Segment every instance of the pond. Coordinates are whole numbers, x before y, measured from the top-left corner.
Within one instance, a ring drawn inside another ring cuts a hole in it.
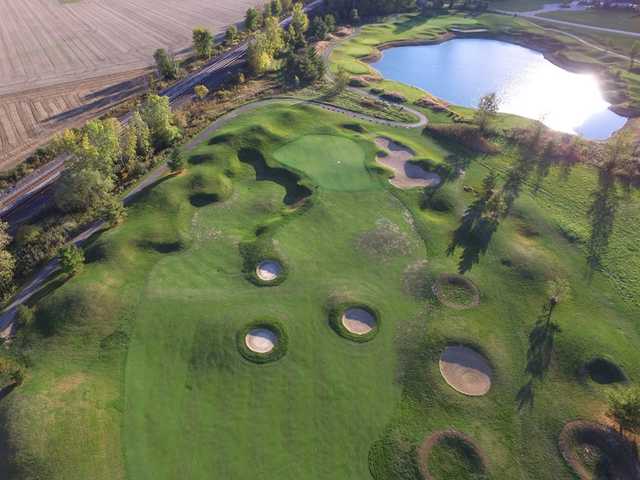
[[[419,87],[453,104],[468,107],[476,107],[482,95],[495,91],[501,99],[500,111],[540,120],[552,129],[579,135],[592,140],[605,139],[624,125],[626,119],[608,109],[610,105],[604,98],[597,79],[594,75],[573,73],[552,64],[541,53],[509,43],[486,39],[456,39],[435,45],[395,47],[384,51],[383,57],[372,65],[386,78]]]

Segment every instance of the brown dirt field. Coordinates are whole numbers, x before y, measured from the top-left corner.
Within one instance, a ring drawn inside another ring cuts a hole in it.
[[[21,161],[34,149],[47,141],[56,131],[81,123],[90,116],[132,93],[135,88],[129,81],[140,76],[142,71],[153,63],[152,54],[158,48],[165,48],[181,54],[190,47],[192,29],[197,26],[205,26],[215,33],[222,33],[227,26],[242,19],[247,8],[260,2],[256,0],[223,0],[214,2],[205,0],[108,0],[80,0],[66,3],[60,0],[0,0],[1,19],[0,24],[0,170],[7,170]]]
[[[7,170],[16,165],[38,147],[43,145],[56,133],[65,128],[79,126],[90,117],[100,114],[115,104],[143,91],[146,70],[135,70],[105,77],[28,90],[19,93],[0,96],[0,170]]]

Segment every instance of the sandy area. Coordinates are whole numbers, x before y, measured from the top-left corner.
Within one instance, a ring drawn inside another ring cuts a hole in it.
[[[271,330],[264,328],[255,328],[248,332],[245,338],[245,345],[252,351],[258,353],[263,353],[263,354],[271,352],[274,348],[277,341],[277,335]]]
[[[447,346],[441,356],[439,363],[440,371],[443,377],[448,384],[457,391],[466,395],[473,396],[481,396],[486,394],[489,390],[491,386],[492,369],[487,360],[479,353],[467,347],[461,346]]]
[[[434,187],[440,184],[442,180],[439,175],[426,170],[416,163],[411,162],[415,154],[412,150],[385,137],[378,137],[375,141],[376,145],[386,151],[388,155],[380,155],[377,159],[378,162],[394,171],[394,176],[390,181],[391,184],[399,188],[405,189],[417,187]]]
[[[357,335],[364,335],[372,331],[376,325],[375,317],[369,312],[361,308],[350,308],[345,311],[341,319],[343,326],[351,333]]]
[[[256,268],[256,274],[261,281],[270,282],[276,280],[282,272],[282,267],[278,262],[272,261],[262,261]]]

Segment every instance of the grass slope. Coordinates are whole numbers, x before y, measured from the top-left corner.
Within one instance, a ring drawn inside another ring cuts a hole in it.
[[[592,170],[577,166],[568,176],[553,167],[540,188],[525,184],[512,216],[501,224],[488,249],[468,275],[480,291],[480,305],[466,310],[449,309],[433,299],[430,281],[441,273],[456,272],[459,254],[445,254],[464,207],[475,198],[464,186],[478,188],[490,168],[503,177],[517,157],[514,151],[493,157],[468,156],[465,177],[447,182],[440,192],[448,208],[422,209],[421,191],[398,191],[386,182],[387,172],[375,166],[375,136],[386,135],[406,145],[435,164],[443,163],[449,150],[416,131],[365,124],[362,134],[343,126],[348,118],[311,107],[271,106],[239,117],[190,153],[188,170],[146,192],[132,208],[125,224],[97,238],[87,252],[91,261],[85,272],[46,295],[40,302],[36,326],[22,341],[31,366],[26,383],[0,403],[10,444],[17,449],[18,478],[78,479],[95,478],[366,479],[418,478],[414,449],[432,432],[452,427],[471,436],[486,456],[491,478],[572,479],[557,449],[558,434],[567,420],[600,416],[608,388],[580,377],[579,369],[593,357],[604,356],[620,364],[632,381],[640,375],[639,333],[637,324],[640,269],[633,257],[640,213],[635,192],[622,198],[603,274],[588,274],[582,246],[589,227],[585,218],[597,180]],[[492,389],[486,397],[466,398],[447,386],[439,374],[437,359],[448,342],[470,343],[488,357],[496,371]],[[569,279],[574,299],[559,305],[553,317],[562,330],[554,336],[554,354],[542,380],[532,381],[525,369],[530,338],[546,299],[546,280],[557,277]],[[237,350],[236,333],[251,322],[267,316],[279,322],[288,334],[288,354],[274,363],[258,365],[244,359]],[[372,341],[358,345],[339,336],[328,324],[328,306],[348,302],[367,304],[379,311],[381,329]],[[246,280],[240,246],[258,239],[287,263],[288,278],[278,287],[260,287]],[[189,199],[197,192],[219,200],[197,207]],[[391,225],[396,238],[376,237],[381,225]],[[383,243],[382,257],[363,246]],[[518,409],[519,400],[531,400],[531,405]]]

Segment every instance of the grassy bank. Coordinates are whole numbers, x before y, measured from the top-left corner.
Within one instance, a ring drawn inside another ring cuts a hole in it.
[[[312,107],[270,106],[237,118],[189,153],[186,173],[162,181],[131,207],[125,224],[96,238],[86,252],[90,262],[83,273],[47,294],[39,303],[36,324],[19,340],[30,366],[25,384],[0,402],[8,438],[18,455],[12,460],[23,478],[73,479],[94,478],[247,478],[318,479],[417,478],[414,449],[432,432],[453,427],[470,436],[481,450],[492,478],[572,479],[557,449],[558,432],[568,419],[600,417],[608,388],[583,377],[581,367],[596,355],[613,359],[633,380],[640,374],[637,323],[640,269],[633,255],[638,226],[637,193],[621,196],[603,273],[588,271],[583,248],[590,230],[586,214],[598,185],[594,170],[578,166],[570,172],[554,167],[537,182],[534,175],[524,184],[512,215],[500,225],[484,255],[467,274],[480,291],[480,305],[462,311],[443,306],[431,296],[431,278],[458,271],[460,251],[447,255],[451,234],[489,169],[497,171],[501,183],[520,155],[509,148],[491,158],[454,150],[466,167],[464,177],[448,180],[438,193],[438,208],[424,208],[420,190],[398,191],[386,181],[387,172],[375,166],[375,137],[385,135],[408,146],[430,165],[446,164],[453,149],[424,136],[419,130],[395,129],[359,122]],[[448,342],[470,343],[486,354],[495,370],[492,389],[486,397],[464,397],[449,387],[439,375],[437,357]],[[562,329],[553,336],[553,355],[544,376],[521,394],[532,378],[525,369],[530,338],[546,301],[546,283],[555,277],[569,280],[573,299],[558,306],[553,319]],[[277,361],[259,366],[238,353],[237,332],[266,315],[287,331],[287,354]],[[353,303],[372,306],[380,318],[380,330],[370,342],[359,344],[341,337],[329,325],[330,305]],[[258,241],[287,265],[287,279],[277,287],[261,287],[247,280],[241,246]],[[435,472],[467,471],[467,467],[436,465]],[[449,462],[458,457],[440,451],[433,462]]]

